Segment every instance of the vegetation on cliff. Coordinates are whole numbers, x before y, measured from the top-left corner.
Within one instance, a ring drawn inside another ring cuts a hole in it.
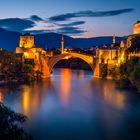
[[[128,58],[124,64],[121,64],[120,69],[120,81],[118,82],[121,87],[135,87],[140,93],[140,57],[136,57],[136,56],[134,57],[130,57],[129,60]],[[140,36],[137,36],[131,40],[132,42],[131,47],[126,50],[126,53],[129,54],[134,52],[138,53],[140,50]]]
[[[122,64],[120,67],[120,82],[119,80],[120,84],[119,85],[127,87],[131,87],[132,86],[136,88],[140,93],[140,58],[138,57],[131,57],[130,59],[125,62],[127,63]]]
[[[11,82],[15,81],[13,82],[20,81],[18,82],[30,81],[38,79],[41,79],[41,73],[38,71],[34,71],[33,66],[35,64],[26,64],[22,62],[21,57],[17,57],[15,53],[13,52],[8,51],[4,50],[0,50],[0,81],[9,82]]]
[[[127,50],[130,52],[139,52],[140,50],[140,35],[138,35],[130,41],[132,42],[131,45],[131,47]]]
[[[102,78],[106,78],[107,74],[107,64],[101,63],[100,66],[100,77]]]

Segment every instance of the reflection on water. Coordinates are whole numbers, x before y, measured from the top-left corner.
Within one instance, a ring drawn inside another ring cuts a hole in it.
[[[61,69],[60,84],[60,97],[63,105],[67,105],[68,102],[70,97],[71,89],[71,69]]]
[[[4,94],[2,93],[2,89],[0,89],[0,102],[3,102],[4,98]]]
[[[125,105],[125,94],[123,94],[123,91],[118,90],[114,90],[115,88],[115,84],[113,83],[114,84],[110,84],[110,80],[108,83],[107,81],[103,84],[103,88],[100,89],[103,89],[103,96],[106,101],[111,103],[118,107],[119,108],[123,108]]]
[[[56,69],[53,74],[52,78],[30,84],[23,85],[19,85],[0,87],[0,101],[3,102],[14,110],[22,113],[28,116],[28,120],[24,127],[28,131],[38,140],[42,139],[55,140],[61,139],[62,140],[70,139],[77,140],[93,140],[91,139],[100,140],[110,140],[139,139],[140,121],[140,94],[138,94],[133,91],[119,90],[115,88],[115,82],[107,80],[96,79],[92,77],[92,72],[88,71],[64,69]]]
[[[35,113],[39,113],[37,112],[40,107],[41,103],[42,103],[44,98],[45,98],[47,93],[46,92],[47,88],[49,90],[53,88],[53,81],[50,79],[48,79],[45,81],[39,82],[41,83],[35,82],[34,84],[30,85],[24,85],[20,87],[20,88],[22,95],[21,102],[22,100],[21,104],[22,112],[28,116],[35,115]]]
[[[29,99],[31,98],[29,97],[30,95],[28,86],[26,89],[25,87],[25,91],[24,89],[22,96],[23,96],[22,99],[23,97],[22,102],[23,111],[24,111],[26,115],[30,115],[27,113],[31,112],[29,111],[30,107],[29,106],[31,102]]]
[[[117,107],[118,108],[123,109],[125,106],[125,101],[127,100],[126,97],[125,92],[127,92],[123,90],[119,90],[117,89],[114,81],[106,80],[102,80],[96,79],[95,81],[94,77],[91,81],[91,88],[95,88],[92,90],[97,90],[96,93],[97,91],[98,95],[100,95],[103,100],[104,100],[109,104],[111,104]]]

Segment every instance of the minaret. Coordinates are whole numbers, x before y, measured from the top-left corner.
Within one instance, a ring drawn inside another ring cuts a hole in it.
[[[116,38],[114,33],[113,38],[113,43],[112,41],[113,45],[116,43]]]
[[[65,53],[64,52],[64,35],[62,35],[61,48],[61,54]]]

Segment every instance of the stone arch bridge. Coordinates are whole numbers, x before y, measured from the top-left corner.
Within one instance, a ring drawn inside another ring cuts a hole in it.
[[[77,53],[71,52],[67,52],[69,53],[65,53],[58,55],[56,55],[51,57],[45,61],[43,57],[42,60],[42,67],[43,65],[42,71],[44,75],[44,77],[48,77],[49,74],[49,77],[51,73],[55,64],[61,60],[65,59],[74,58],[78,58],[86,62],[91,68],[93,72],[95,77],[99,77],[99,62],[97,57],[96,59],[96,57],[92,55],[92,56],[90,55]],[[48,72],[45,71],[48,69]],[[45,66],[45,62],[47,62],[46,64]]]

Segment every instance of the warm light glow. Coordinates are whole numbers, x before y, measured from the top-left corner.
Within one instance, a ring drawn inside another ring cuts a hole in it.
[[[69,69],[62,69],[61,72],[61,82],[60,80],[61,83],[60,84],[61,98],[63,105],[67,105],[67,104],[69,100],[70,95],[71,81],[71,70]]]
[[[3,98],[3,94],[0,88],[0,102],[3,102],[4,96]]]
[[[65,56],[65,59],[69,59],[68,55],[66,58]]]
[[[19,46],[23,48],[32,48],[34,45],[34,36],[26,35],[28,36],[20,36],[20,41]]]
[[[25,58],[28,58],[28,54],[29,53],[25,52],[24,53]]]
[[[118,59],[118,64],[120,64],[124,62],[124,58],[125,52],[123,52],[125,51],[121,52],[121,54]]]
[[[140,22],[139,22],[135,24],[134,25],[133,30],[133,34],[139,34],[140,32]]]
[[[25,86],[22,93],[23,94],[22,97],[22,103],[23,113],[24,111],[25,115],[30,116],[34,114],[32,113],[35,113],[38,108],[40,102],[38,101],[40,100],[39,95],[39,91],[38,90],[40,89],[36,88],[34,88],[38,86],[35,86],[32,90],[30,87],[26,86]]]
[[[111,91],[113,91],[115,85],[109,86],[111,84],[107,82],[104,84],[104,92],[103,90],[104,94],[104,99],[110,103],[120,108],[123,108],[125,104],[124,99],[125,101],[125,97],[124,94],[120,93],[122,92],[118,90],[118,92],[116,89],[115,93]],[[112,89],[112,90],[110,89],[111,87]]]
[[[29,112],[30,105],[29,107],[30,104],[29,101],[30,100],[29,93],[30,95],[28,87],[23,93],[23,102],[22,106],[23,104],[23,109],[26,114],[30,113]]]

